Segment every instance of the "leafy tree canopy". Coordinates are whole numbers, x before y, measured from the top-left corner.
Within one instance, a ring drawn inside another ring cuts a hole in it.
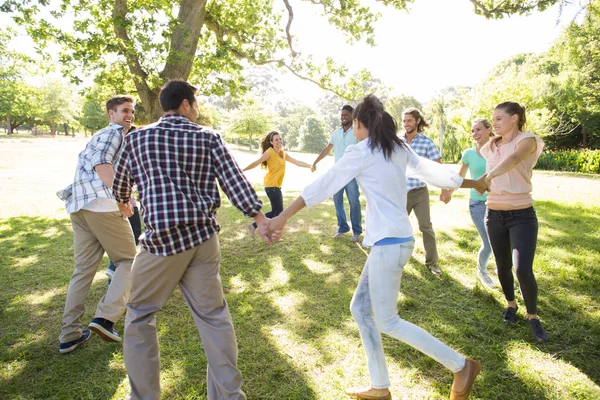
[[[83,74],[93,74],[99,82],[112,86],[119,92],[137,92],[147,119],[155,119],[160,113],[157,99],[161,84],[170,79],[189,79],[200,85],[204,94],[241,93],[248,88],[242,85],[242,71],[245,65],[275,65],[333,92],[347,100],[359,99],[363,94],[360,82],[350,82],[344,87],[336,82],[336,77],[346,77],[347,69],[330,58],[321,63],[296,48],[293,33],[294,10],[289,0],[203,0],[0,0],[0,10],[11,13],[15,21],[24,27],[43,53],[51,41],[62,45],[60,60],[64,73],[77,82]],[[363,40],[374,45],[374,26],[381,15],[357,0],[302,0],[319,8],[331,24],[346,34],[351,42]],[[528,13],[533,10],[541,10],[565,0],[470,0],[475,12],[488,18],[501,18],[506,15]],[[404,11],[413,0],[378,0],[381,4]]]

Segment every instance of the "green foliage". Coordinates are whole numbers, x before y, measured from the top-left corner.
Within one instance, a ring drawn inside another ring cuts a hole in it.
[[[272,124],[272,120],[271,116],[262,106],[262,105],[254,100],[249,100],[239,108],[229,113],[227,127],[228,132],[236,138],[244,140],[249,146],[251,151],[256,138],[266,134],[271,130]]]
[[[600,150],[569,150],[567,151],[544,151],[541,155],[536,165],[536,169],[544,170],[563,171],[586,173],[596,174],[600,174]]]
[[[400,127],[402,126],[403,112],[406,108],[414,107],[422,110],[423,108],[422,104],[418,100],[412,96],[400,95],[395,95],[385,101],[385,108],[388,113],[394,118],[399,126]]]
[[[148,122],[161,114],[157,99],[160,86],[168,79],[189,79],[199,84],[203,93],[222,95],[230,93],[242,96],[249,88],[243,84],[242,70],[246,63],[257,65],[274,65],[337,94],[341,98],[356,101],[365,95],[364,86],[372,77],[364,71],[342,83],[336,83],[338,77],[346,78],[348,70],[330,58],[317,62],[309,55],[295,49],[292,28],[293,7],[287,0],[284,7],[274,7],[274,0],[228,0],[224,1],[172,0],[140,0],[134,1],[112,0],[31,0],[27,1],[1,0],[0,10],[11,13],[16,23],[25,27],[41,52],[48,52],[50,43],[54,42],[62,46],[60,57],[63,72],[75,82],[82,82],[81,74],[94,73],[97,83],[127,89],[114,92],[136,92],[142,101],[140,117]],[[364,40],[371,45],[375,44],[374,27],[381,14],[357,1],[310,1],[319,8],[330,23],[345,34],[350,42]],[[560,0],[483,0],[473,3],[475,12],[490,18],[500,18],[506,15],[527,13],[533,9],[544,9]],[[381,0],[382,4],[405,11],[412,0]],[[283,20],[287,17],[288,22],[284,29]]]
[[[102,128],[107,125],[109,121],[107,113],[105,107],[101,104],[97,96],[93,96],[91,97],[87,97],[83,103],[81,116],[79,119],[80,124],[85,128],[93,131],[98,130]]]
[[[315,116],[315,111],[309,107],[299,104],[295,104],[288,108],[279,108],[279,115],[277,119],[277,125],[276,130],[281,133],[286,147],[289,150],[297,149],[299,147],[301,138],[301,129],[307,117],[311,116]]]
[[[327,127],[322,120],[315,116],[308,116],[300,129],[300,133],[301,147],[303,151],[314,153],[318,153],[327,145],[328,141]]]

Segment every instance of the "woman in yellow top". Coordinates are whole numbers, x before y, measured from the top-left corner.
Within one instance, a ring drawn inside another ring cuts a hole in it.
[[[267,218],[273,218],[279,215],[283,210],[283,198],[281,188],[285,173],[286,161],[290,162],[300,167],[310,168],[312,172],[314,170],[311,165],[305,162],[299,161],[286,154],[282,147],[282,138],[278,132],[274,131],[266,135],[261,143],[262,153],[261,157],[242,170],[246,171],[254,168],[260,164],[268,170],[264,178],[264,187],[271,204],[271,211],[265,214]],[[248,226],[253,240],[255,237],[256,224],[252,223]]]

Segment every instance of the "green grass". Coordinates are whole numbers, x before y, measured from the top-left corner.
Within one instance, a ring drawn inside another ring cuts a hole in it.
[[[472,398],[487,399],[600,399],[600,218],[595,207],[538,200],[536,206],[540,222],[539,245],[534,269],[538,278],[540,316],[550,335],[548,344],[534,344],[521,306],[518,325],[507,327],[500,320],[504,304],[500,289],[488,290],[476,284],[474,258],[480,242],[471,221],[436,228],[444,276],[433,277],[423,266],[421,241],[418,237],[416,254],[405,269],[398,306],[401,317],[423,327],[454,348],[480,361],[483,367]],[[368,371],[358,332],[349,312],[350,300],[366,257],[365,251],[348,239],[335,241],[335,212],[331,201],[302,212],[290,222],[284,241],[271,247],[249,240],[246,229],[247,219],[226,201],[218,214],[222,228],[222,278],[239,340],[239,363],[245,382],[243,387],[250,399],[344,399],[344,387],[368,383]],[[0,278],[4,285],[0,295],[0,399],[122,398],[129,392],[120,344],[107,344],[96,337],[69,355],[60,355],[57,351],[61,317],[72,266],[72,233],[68,219],[20,216],[0,219]],[[165,399],[205,399],[206,361],[193,320],[178,291],[158,316],[162,368],[161,382]],[[398,399],[442,399],[448,397],[453,376],[441,365],[400,342],[384,336],[384,344],[391,375],[392,391]],[[105,260],[86,303],[86,324],[106,288]],[[449,212],[432,199],[434,227]],[[466,192],[460,192],[453,201],[456,209],[466,208]],[[288,205],[298,193],[287,191],[285,201]],[[122,320],[116,327],[122,332]]]

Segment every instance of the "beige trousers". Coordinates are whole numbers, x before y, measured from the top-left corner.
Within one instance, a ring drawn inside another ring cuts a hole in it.
[[[419,229],[422,232],[425,254],[426,266],[438,265],[438,254],[435,233],[432,226],[430,215],[429,192],[427,187],[414,189],[409,191],[407,195],[407,211],[409,216],[414,209],[414,211],[418,221]]]
[[[85,300],[89,292],[93,280],[105,251],[117,267],[111,283],[106,293],[98,304],[95,316],[115,322],[123,315],[131,286],[130,281],[131,266],[135,257],[136,249],[132,231],[128,220],[124,219],[120,212],[94,212],[86,210],[82,210],[70,214],[74,236],[74,255],[75,269],[70,281],[63,317],[62,328],[59,338],[60,343],[65,343],[79,338],[82,334],[81,319],[85,311]]]
[[[208,362],[207,373],[207,392],[209,400],[224,399],[247,399],[241,388],[242,382],[241,373],[237,367],[237,342],[233,324],[223,292],[219,271],[220,259],[219,237],[215,235],[202,244],[185,252],[170,256],[159,256],[152,254],[141,248],[132,267],[132,288],[126,316],[124,340],[124,357],[131,388],[129,399],[160,400],[160,358],[156,322],[156,313],[161,310],[178,285],[194,318],[202,341]]]

